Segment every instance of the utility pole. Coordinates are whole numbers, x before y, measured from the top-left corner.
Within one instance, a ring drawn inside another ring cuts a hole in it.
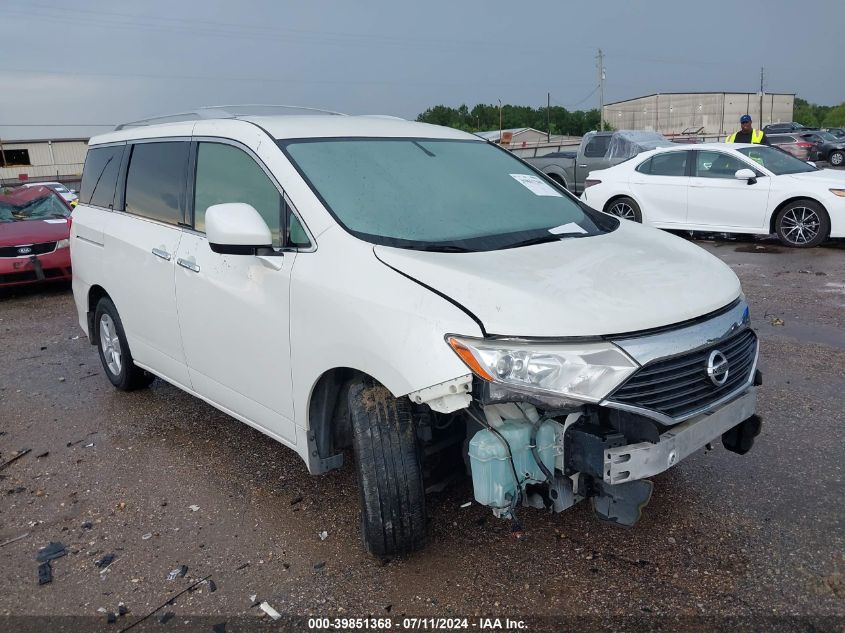
[[[547,92],[547,142],[551,141],[550,140],[550,92]]]
[[[600,95],[600,131],[604,131],[604,127],[605,123],[603,107],[604,105],[604,90],[605,70],[603,62],[603,54],[601,49],[599,47],[597,56],[598,60],[598,72]]]
[[[499,143],[501,146],[502,142],[502,104],[501,99],[498,99],[499,107],[499,132],[500,130]]]
[[[759,124],[761,130],[764,125],[763,116],[763,111],[764,89],[764,67],[761,66],[760,79],[760,120]]]

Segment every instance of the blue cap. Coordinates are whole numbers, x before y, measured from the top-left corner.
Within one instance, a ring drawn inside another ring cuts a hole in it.
[[[740,123],[751,123],[752,119],[750,115],[746,114],[745,114],[740,117]]]

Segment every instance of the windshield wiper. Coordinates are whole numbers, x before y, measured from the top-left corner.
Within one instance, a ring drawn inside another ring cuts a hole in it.
[[[477,252],[472,249],[454,245],[440,245],[432,244],[414,250],[420,250],[428,252],[436,252],[459,253]]]
[[[542,235],[512,243],[505,246],[502,248],[514,248],[534,245],[558,241],[567,235],[560,235],[549,234],[545,235]]]

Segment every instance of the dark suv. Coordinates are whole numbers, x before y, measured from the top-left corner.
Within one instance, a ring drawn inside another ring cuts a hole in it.
[[[763,131],[768,135],[778,133],[787,133],[796,131],[800,131],[812,129],[795,122],[787,122],[781,123],[770,124],[763,127]]]

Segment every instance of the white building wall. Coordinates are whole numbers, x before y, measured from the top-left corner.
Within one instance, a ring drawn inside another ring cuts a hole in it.
[[[81,176],[87,150],[87,140],[61,140],[46,141],[12,142],[0,141],[3,151],[21,149],[28,150],[30,165],[0,167],[0,181],[7,183],[18,180],[21,174],[26,174],[29,180],[41,180],[61,178],[69,180],[78,180]]]

